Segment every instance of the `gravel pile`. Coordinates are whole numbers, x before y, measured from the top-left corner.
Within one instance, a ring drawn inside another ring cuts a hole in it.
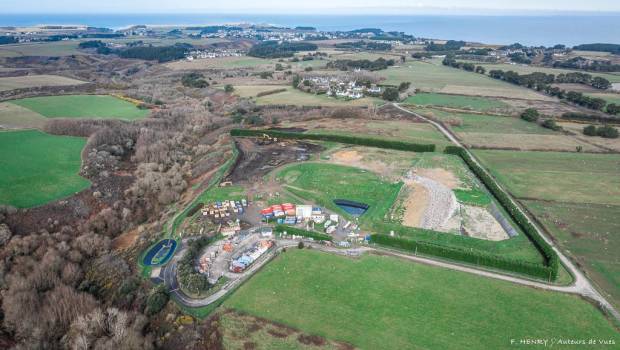
[[[415,175],[414,180],[423,186],[427,189],[429,196],[429,200],[428,205],[423,215],[421,222],[421,227],[427,229],[437,230],[447,222],[449,218],[453,216],[457,208],[457,201],[453,191],[449,188],[431,179]]]

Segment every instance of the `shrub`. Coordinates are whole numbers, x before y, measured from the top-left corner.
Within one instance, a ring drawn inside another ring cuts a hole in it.
[[[226,84],[224,88],[224,91],[228,93],[230,93],[234,91],[234,87],[230,84]]]
[[[591,125],[584,127],[583,132],[584,135],[591,136],[597,136],[597,129],[595,125]]]
[[[398,88],[399,92],[404,92],[410,88],[411,83],[409,82],[401,82]]]
[[[561,127],[556,124],[555,120],[551,119],[546,119],[542,124],[543,127],[556,131],[563,129]]]
[[[148,297],[146,303],[145,313],[150,316],[155,314],[162,310],[165,306],[169,300],[169,296],[163,284],[154,289]]]
[[[382,97],[384,100],[391,101],[397,101],[399,98],[399,92],[397,88],[391,87],[389,87],[385,89],[382,95]]]
[[[181,80],[182,85],[186,87],[197,88],[205,88],[209,86],[209,83],[204,79],[204,75],[199,73],[191,73],[183,75],[183,76]]]
[[[619,135],[618,130],[608,125],[604,125],[606,126],[599,127],[596,132],[597,135],[604,138],[618,138]]]
[[[539,111],[533,108],[528,108],[521,114],[521,118],[529,122],[536,122],[540,116]]]

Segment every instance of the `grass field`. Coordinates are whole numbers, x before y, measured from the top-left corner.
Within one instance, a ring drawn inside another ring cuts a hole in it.
[[[340,120],[328,119],[321,119],[319,120],[311,120],[300,123],[282,123],[282,127],[302,127],[308,129],[307,133],[320,134],[334,134],[352,136],[366,135],[372,138],[388,139],[395,138],[399,140],[415,143],[429,144],[436,144],[440,152],[444,146],[449,145],[449,141],[431,125],[427,123],[418,123],[400,120],[390,121],[366,121],[362,123],[358,120],[352,119],[344,119]]]
[[[539,152],[476,151],[475,153],[497,178],[536,215],[545,227],[558,241],[564,250],[575,257],[584,267],[587,272],[616,306],[620,307],[620,257],[617,253],[620,248],[620,188],[620,154],[595,154]]]
[[[200,196],[200,200],[204,203],[212,203],[216,201],[233,200],[240,200],[246,197],[245,193],[245,189],[240,186],[234,185],[223,187],[215,186],[211,188],[205,192]]]
[[[525,152],[476,150],[475,153],[499,180],[503,184],[507,186],[516,197],[525,199],[530,198],[565,202],[570,203],[590,203],[620,205],[620,155],[614,154],[595,154],[552,152]]]
[[[607,101],[608,104],[612,104],[620,105],[620,94],[614,93],[586,93],[586,95],[592,97],[601,98]]]
[[[84,84],[83,81],[55,75],[27,75],[29,76],[9,77],[0,77],[0,91],[3,91],[16,89],[37,87],[50,86],[63,86]]]
[[[615,304],[616,308],[620,308],[620,258],[617,253],[620,246],[620,215],[620,206],[616,205],[594,204],[582,204],[527,200],[525,204],[560,243],[565,249],[569,250],[572,255],[576,257],[580,264],[585,267],[589,275],[601,289],[606,298]]]
[[[54,42],[21,43],[19,44],[4,45],[0,46],[0,57],[36,56],[64,56],[85,54],[83,51],[78,50],[79,41],[58,41]]]
[[[432,93],[419,93],[406,99],[403,103],[408,104],[413,104],[423,106],[441,106],[453,108],[470,109],[480,111],[486,111],[506,108],[510,107],[501,101],[485,98],[457,95],[452,95]]]
[[[544,128],[535,123],[528,122],[516,117],[510,117],[464,113],[449,112],[432,108],[417,107],[410,107],[410,109],[426,116],[442,121],[447,124],[452,131],[456,133],[463,142],[472,147],[481,148],[511,148],[527,150],[550,150],[575,151],[577,146],[581,146],[586,151],[602,151],[603,149],[585,141]]]
[[[140,109],[135,105],[127,101],[108,95],[63,95],[59,96],[49,96],[28,98],[10,101],[12,103],[31,110],[48,118],[89,118],[112,119],[119,119],[132,120],[144,118],[149,115],[149,110]]]
[[[317,95],[300,91],[288,86],[286,91],[256,98],[255,100],[258,105],[295,105],[299,106],[303,105],[314,106],[327,106],[331,107],[348,106],[367,106],[373,104],[379,104],[383,103],[381,99],[366,97],[359,99],[347,101],[342,99],[331,98],[325,95]]]
[[[351,343],[362,349],[503,349],[511,347],[510,340],[528,338],[615,339],[617,344],[619,336],[613,327],[596,308],[578,297],[533,289],[473,275],[404,261],[389,257],[368,255],[356,260],[314,251],[292,249],[283,253],[254,276],[223,304],[228,307],[291,326],[308,333]]]
[[[428,91],[475,96],[483,96],[548,100],[548,98],[542,95],[530,90],[493,79],[483,75],[449,67],[443,66],[439,60],[432,60],[427,62],[415,61],[409,61],[399,66],[391,67],[385,70],[378,71],[377,74],[385,78],[384,83],[388,84],[397,85],[405,81],[411,82],[413,87]]]
[[[441,121],[447,122],[456,120],[460,121],[459,125],[451,125],[450,128],[454,131],[458,133],[476,132],[483,133],[520,134],[543,134],[547,135],[556,134],[552,130],[544,128],[535,123],[528,122],[516,117],[508,117],[500,116],[465,113],[451,112],[430,108],[411,108],[415,111],[421,114],[430,116]]]
[[[90,185],[89,181],[78,175],[81,162],[80,154],[87,140],[82,138],[63,136],[55,136],[32,130],[24,131],[0,132],[0,187],[0,204],[8,204],[16,207],[25,208],[41,205],[51,201],[69,196],[86,188]]]
[[[199,59],[191,61],[183,60],[176,61],[165,64],[168,68],[175,70],[208,69],[218,69],[253,68],[268,66],[275,66],[275,60],[257,58],[246,56],[241,56],[239,57],[228,57],[209,59]]]
[[[364,203],[369,205],[369,209],[359,220],[369,222],[382,220],[395,200],[403,183],[389,183],[384,181],[378,176],[368,171],[356,168],[331,164],[309,163],[303,163],[285,168],[276,175],[276,179],[283,183],[288,190],[301,197],[315,201],[319,205],[329,208],[342,214],[347,214],[332,202],[336,199],[345,199]]]
[[[12,103],[4,102],[0,104],[0,127],[12,129],[29,128],[42,128],[45,124],[47,120],[46,118],[39,114],[30,110]]]

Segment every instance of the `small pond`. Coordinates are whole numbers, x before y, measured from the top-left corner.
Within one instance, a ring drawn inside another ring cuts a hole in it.
[[[176,240],[168,239],[164,239],[152,247],[146,254],[143,261],[144,265],[151,266],[158,266],[162,265],[168,261],[172,256],[176,248],[177,244]]]
[[[337,199],[332,201],[339,207],[349,214],[353,216],[358,217],[365,213],[369,207],[367,204],[341,199]]]

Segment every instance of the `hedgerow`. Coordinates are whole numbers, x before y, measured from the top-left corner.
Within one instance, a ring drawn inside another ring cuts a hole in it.
[[[352,136],[336,135],[330,135],[310,134],[272,130],[232,129],[231,136],[257,136],[268,135],[272,137],[292,139],[300,139],[335,142],[356,145],[392,149],[405,151],[424,152],[431,152],[435,151],[435,144],[418,144],[399,141],[385,140],[370,138]]]
[[[517,259],[506,258],[499,255],[473,250],[469,248],[452,247],[424,241],[419,241],[410,237],[392,236],[384,234],[373,234],[371,237],[371,242],[383,245],[410,251],[426,255],[431,255],[476,265],[505,270],[515,272],[546,279],[553,275],[552,269],[550,267]]]
[[[302,236],[315,239],[315,240],[330,241],[332,240],[332,237],[328,235],[316,232],[309,231],[285,225],[276,225],[275,230],[276,232],[281,233],[285,231],[290,235]]]

